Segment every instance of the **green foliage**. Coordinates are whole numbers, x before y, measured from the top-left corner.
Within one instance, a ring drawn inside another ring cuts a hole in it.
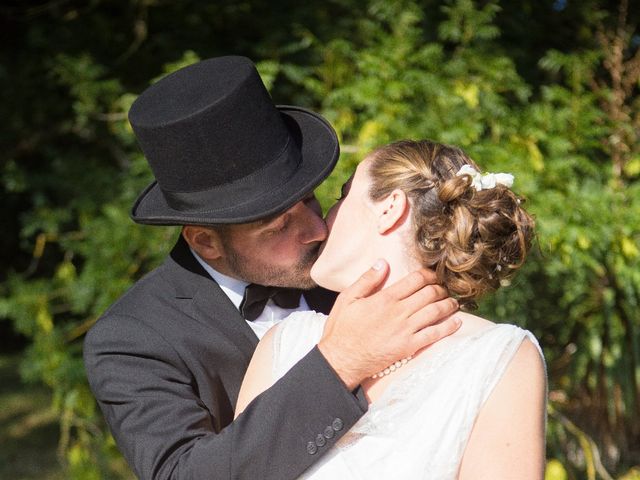
[[[479,9],[470,2],[458,1],[442,8],[446,15],[434,40],[425,42],[426,13],[409,1],[368,9],[369,16],[360,17],[361,31],[367,32],[370,22],[388,34],[332,42],[325,48],[331,66],[319,65],[313,87],[322,95],[324,111],[342,135],[342,143],[350,154],[325,188],[335,191],[358,160],[374,146],[399,138],[430,138],[463,146],[486,170],[514,172],[517,191],[525,196],[538,224],[538,250],[514,284],[488,299],[481,310],[488,318],[519,323],[534,331],[541,340],[550,366],[551,413],[549,456],[558,460],[548,473],[551,479],[560,464],[567,478],[606,476],[606,469],[631,462],[638,449],[640,334],[637,324],[640,289],[640,189],[634,167],[614,171],[614,149],[606,143],[616,130],[615,117],[603,107],[603,100],[617,96],[616,85],[600,73],[606,63],[606,49],[567,53],[551,50],[539,62],[552,78],[535,93],[517,72],[514,64],[493,41],[498,33],[491,22],[499,7],[491,1]],[[635,164],[639,147],[635,137],[618,152],[625,166]],[[622,104],[637,104],[637,89]],[[577,419],[568,429],[564,414]]]
[[[26,60],[18,63],[14,52],[3,52],[3,65],[15,65],[15,69],[0,68],[0,84],[7,93],[5,127],[0,134],[0,187],[14,216],[1,215],[17,234],[3,241],[6,268],[0,287],[0,315],[30,341],[21,366],[24,379],[49,386],[61,423],[60,451],[66,459],[68,478],[124,478],[128,474],[87,387],[81,360],[81,336],[118,296],[163,258],[177,234],[177,229],[135,226],[127,216],[131,203],[152,178],[125,116],[137,93],[170,71],[215,54],[244,53],[253,56],[277,103],[298,103],[321,111],[339,131],[343,155],[333,175],[317,191],[324,208],[328,207],[355,165],[375,146],[401,138],[429,138],[462,146],[487,171],[509,171],[516,175],[515,191],[524,196],[538,223],[538,241],[529,261],[512,283],[484,301],[480,313],[495,320],[515,322],[532,330],[541,341],[549,367],[550,397],[547,479],[637,478],[640,443],[640,328],[637,321],[640,298],[640,112],[637,12],[628,8],[626,23],[618,24],[617,5],[571,2],[566,13],[539,2],[378,0],[338,0],[274,7],[271,2],[114,2],[118,17],[100,7],[100,2],[85,10],[58,4],[12,11],[17,21],[9,32],[21,41]],[[525,12],[538,27],[527,30],[510,24],[515,11]],[[563,28],[547,31],[545,21],[575,32],[570,43]]]

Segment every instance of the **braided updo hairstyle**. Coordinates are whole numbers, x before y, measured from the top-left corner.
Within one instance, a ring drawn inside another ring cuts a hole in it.
[[[480,171],[476,164],[459,148],[440,144],[427,140],[415,141],[403,140],[380,147],[369,156],[370,198],[376,202],[383,199],[396,189],[404,191],[412,204],[417,254],[422,265],[435,271],[440,283],[447,288],[450,294],[458,299],[462,307],[468,310],[476,307],[475,299],[496,288],[522,265],[530,248],[534,230],[534,220],[521,206],[522,200],[504,185],[498,184],[494,188],[475,191],[470,175],[455,176],[462,166],[467,164]]]

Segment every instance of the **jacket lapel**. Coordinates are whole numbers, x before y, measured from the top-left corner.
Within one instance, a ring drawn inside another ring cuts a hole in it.
[[[182,304],[183,310],[201,323],[220,332],[227,338],[250,359],[258,343],[258,339],[236,308],[219,286],[208,274],[194,257],[181,235],[178,241],[164,265],[166,269],[164,273],[169,281],[175,286],[176,296],[176,301]]]
[[[176,296],[176,301],[180,303],[183,310],[201,323],[222,333],[250,359],[258,343],[258,338],[233,304],[219,286],[209,275],[194,257],[181,235],[164,264],[165,270],[163,274],[168,282],[175,286]],[[321,288],[317,288],[303,293],[310,308],[317,311],[328,314],[335,301],[336,293]]]

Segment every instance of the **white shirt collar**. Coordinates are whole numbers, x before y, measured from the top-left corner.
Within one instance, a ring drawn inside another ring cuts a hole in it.
[[[239,308],[243,298],[245,289],[248,284],[249,283],[244,281],[224,275],[216,270],[203,260],[194,250],[190,249],[192,254],[200,264],[207,272],[218,284],[223,291],[229,298],[236,308]]]

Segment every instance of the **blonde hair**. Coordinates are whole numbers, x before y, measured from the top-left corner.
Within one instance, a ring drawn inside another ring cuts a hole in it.
[[[523,200],[502,184],[490,189],[475,191],[470,175],[455,176],[465,163],[479,170],[475,163],[459,148],[425,140],[417,141],[403,140],[378,148],[369,157],[370,199],[380,201],[396,189],[404,190],[412,205],[417,253],[422,265],[435,271],[441,284],[467,309],[476,308],[475,300],[485,293],[499,288],[501,281],[509,277],[522,265],[531,246],[535,223],[533,218],[520,206]]]

